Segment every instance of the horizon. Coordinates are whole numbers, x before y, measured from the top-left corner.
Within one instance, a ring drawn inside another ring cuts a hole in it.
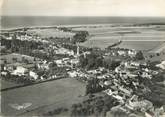
[[[70,15],[72,16],[67,16],[53,15],[1,15],[1,17],[104,17],[102,18],[107,17],[121,18],[165,18],[165,16],[75,16],[77,15],[74,16]]]
[[[163,0],[135,0],[110,0],[112,1],[106,0],[82,0],[84,1],[78,0],[68,0],[70,1],[62,0],[34,0],[23,1],[21,0],[4,0],[0,2],[1,10],[1,15],[4,16],[25,16],[25,14],[28,16],[77,16],[75,17],[86,16],[93,17],[97,16],[102,17],[106,16],[110,16],[115,17],[113,16],[122,17],[165,17],[165,1]]]

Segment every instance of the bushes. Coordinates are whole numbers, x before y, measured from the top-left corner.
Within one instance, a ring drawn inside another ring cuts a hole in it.
[[[143,60],[144,58],[142,51],[140,51],[136,53],[135,58],[137,60]]]
[[[43,116],[50,116],[59,115],[60,113],[68,111],[68,109],[66,108],[61,107],[61,108],[54,109],[53,111],[49,111],[49,112],[43,114]]]
[[[165,72],[161,73],[158,73],[156,76],[155,74],[151,80],[154,82],[161,82],[165,81]]]
[[[114,69],[119,66],[121,61],[118,61],[113,60],[109,61],[103,61],[103,66],[108,69],[112,70],[116,70]]]

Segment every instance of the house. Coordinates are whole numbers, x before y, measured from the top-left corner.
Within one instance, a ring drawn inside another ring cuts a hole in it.
[[[142,75],[140,75],[144,78],[148,78],[151,79],[152,78],[152,74],[151,76],[150,74],[146,72],[142,72]]]
[[[160,108],[155,108],[154,113],[155,117],[163,117],[165,116],[165,111],[162,105]],[[162,115],[163,116],[161,116],[161,115]]]
[[[48,71],[49,67],[49,64],[48,64],[44,62],[45,63],[38,63],[37,66],[39,69],[47,69]]]
[[[21,66],[17,66],[16,71],[15,69],[12,73],[13,75],[17,75],[21,76],[22,75],[26,75],[24,74],[28,72],[28,69],[25,68]]]
[[[127,89],[123,87],[119,87],[119,90],[123,92],[129,96],[131,95],[132,91]]]
[[[129,56],[134,57],[136,55],[136,51],[132,50],[129,50],[128,53]]]
[[[132,62],[131,61],[130,65],[138,67],[140,66],[140,63],[138,62],[134,62],[136,61]]]
[[[131,78],[134,78],[138,76],[139,75],[128,72],[127,75],[128,76]]]
[[[120,55],[126,55],[126,52],[121,50],[119,50],[118,53]]]
[[[64,64],[63,60],[60,59],[55,61],[58,67],[60,67],[64,65]]]
[[[108,89],[104,91],[105,93],[111,96],[111,95],[116,94],[114,95],[118,94],[118,91],[116,90],[110,89]]]
[[[116,67],[115,70],[116,73],[120,73],[121,71],[120,67]]]
[[[97,71],[95,70],[88,70],[87,72],[90,74],[97,74]]]
[[[118,100],[119,102],[124,103],[124,98],[118,94],[112,94],[112,97]]]
[[[64,48],[60,48],[57,50],[55,50],[55,53],[58,54],[67,54],[71,56],[72,55],[74,55],[74,51],[73,50],[69,50]]]
[[[75,71],[70,72],[72,71],[68,72],[69,76],[72,77],[77,77],[78,75],[79,74]]]
[[[7,72],[3,71],[2,70],[1,75],[6,76],[7,74]]]
[[[37,73],[36,73],[32,71],[29,72],[30,77],[34,78],[36,81],[38,77]]]
[[[104,85],[108,86],[112,84],[112,82],[110,81],[106,81],[105,80]]]
[[[57,65],[60,64],[64,63],[63,62],[61,59],[59,60],[57,60],[55,61]]]
[[[12,37],[6,37],[7,40],[12,40]]]
[[[165,61],[160,62],[162,63],[156,65],[156,67],[158,67],[162,69],[165,69]]]
[[[147,100],[143,100],[139,101],[137,100],[135,101],[129,100],[127,104],[126,103],[126,107],[127,107],[132,110],[136,110],[139,109],[143,112],[144,112],[148,110],[153,108],[153,106],[152,102],[151,102]]]
[[[77,59],[72,59],[70,60],[71,64],[78,64],[79,62],[79,60]]]

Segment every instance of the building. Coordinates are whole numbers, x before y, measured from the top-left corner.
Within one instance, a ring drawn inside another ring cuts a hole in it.
[[[37,73],[36,73],[32,71],[29,72],[30,77],[34,78],[36,81],[38,77]]]
[[[119,50],[118,53],[120,55],[126,55],[126,52],[121,50]]]
[[[119,90],[123,92],[129,96],[131,95],[132,91],[127,89],[123,87],[119,87]]]
[[[78,75],[79,74],[75,71],[70,71],[72,72],[68,72],[69,76],[72,77],[77,77]]]
[[[162,63],[156,65],[156,67],[158,67],[162,69],[165,69],[165,61],[160,62]]]
[[[129,50],[128,53],[129,56],[134,57],[136,55],[136,51],[132,50]]]
[[[126,107],[132,110],[136,110],[139,109],[143,112],[144,112],[153,108],[153,106],[152,102],[151,102],[147,100],[143,100],[139,101],[137,100],[135,101],[129,100],[127,104],[126,103]]]
[[[17,66],[16,71],[15,69],[12,73],[13,75],[17,75],[21,76],[26,74],[28,71],[29,70],[21,66]]]
[[[74,53],[73,50],[69,50],[64,48],[60,48],[54,51],[56,52],[54,53],[59,54],[67,54],[71,56],[72,55],[73,57]]]

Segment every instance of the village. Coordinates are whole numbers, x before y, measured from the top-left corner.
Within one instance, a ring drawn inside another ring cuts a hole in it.
[[[19,85],[29,84],[29,85],[45,81],[52,80],[56,80],[64,78],[69,78],[76,79],[82,83],[86,84],[86,95],[91,94],[97,93],[101,92],[113,98],[118,104],[110,110],[117,109],[129,114],[139,114],[146,117],[153,116],[158,117],[164,114],[165,108],[165,95],[161,92],[153,97],[152,93],[155,93],[152,86],[160,82],[164,87],[165,61],[153,62],[146,60],[141,51],[119,48],[108,48],[105,50],[101,50],[97,48],[93,48],[83,49],[84,48],[79,46],[80,45],[68,43],[69,49],[62,46],[67,44],[66,41],[58,43],[41,38],[40,36],[27,34],[26,31],[7,33],[1,34],[1,55],[0,59],[1,69],[0,67],[1,75],[1,80],[5,80],[10,82],[14,82]],[[107,117],[108,117],[109,110],[107,112]],[[69,40],[73,40],[69,38]]]

